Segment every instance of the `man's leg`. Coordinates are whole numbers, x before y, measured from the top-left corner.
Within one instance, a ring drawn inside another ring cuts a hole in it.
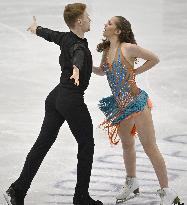
[[[70,120],[68,117],[67,121],[72,132],[78,144],[78,152],[77,157],[78,161],[77,166],[77,182],[75,190],[75,195],[79,195],[83,194],[88,193],[88,191],[90,180],[92,166],[93,160],[94,148],[93,127],[91,118],[88,110],[85,104],[83,106],[76,108],[72,114]]]
[[[77,178],[76,193],[79,194],[83,194],[88,192],[89,185],[92,166],[94,150],[93,128],[92,121],[88,110],[86,105],[84,103],[82,97],[82,100],[78,97],[71,96],[72,101],[68,100],[67,102],[63,101],[64,103],[63,105],[59,100],[58,107],[57,105],[59,112],[63,113],[64,116],[69,126],[71,131],[75,138],[78,144],[78,152],[77,156],[78,160],[77,169]]]
[[[43,123],[41,129],[40,133],[35,143],[28,154],[23,168],[19,178],[11,185],[15,190],[19,192],[19,197],[25,197],[26,194],[30,186],[32,181],[40,166],[44,158],[54,142],[56,141],[57,135],[62,124],[65,120],[57,111],[55,107],[57,92],[57,88],[55,88],[48,96],[45,102],[45,115]]]
[[[85,105],[83,101],[81,101],[78,97],[76,102],[75,97],[72,96],[72,101],[69,101],[71,102],[65,104],[61,109],[61,105],[60,103],[59,110],[64,113],[62,114],[64,115],[67,122],[68,123],[72,133],[74,136],[78,144],[78,152],[77,156],[78,160],[77,167],[77,182],[74,196],[73,203],[79,205],[102,205],[102,202],[93,200],[89,195],[88,191],[89,187],[91,172],[93,159],[94,149],[93,127],[91,117],[86,105]]]

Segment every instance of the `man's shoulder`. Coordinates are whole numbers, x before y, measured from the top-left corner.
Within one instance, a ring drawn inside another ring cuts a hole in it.
[[[62,43],[62,47],[65,47],[71,49],[69,50],[73,50],[82,49],[82,50],[87,49],[88,46],[87,41],[76,38],[72,33],[73,32],[65,32],[64,35]]]

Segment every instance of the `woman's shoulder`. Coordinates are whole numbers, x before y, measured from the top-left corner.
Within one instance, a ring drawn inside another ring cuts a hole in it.
[[[133,49],[139,47],[135,44],[127,43],[123,42],[122,44],[121,42],[121,48],[126,50]]]
[[[121,51],[123,54],[124,55],[129,56],[130,57],[136,55],[134,54],[140,51],[138,50],[140,50],[138,45],[129,43],[122,43],[121,46]]]

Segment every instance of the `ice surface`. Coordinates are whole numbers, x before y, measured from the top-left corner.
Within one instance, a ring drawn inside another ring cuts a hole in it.
[[[187,62],[187,11],[187,0],[161,0],[154,1],[144,0],[120,0],[112,1],[104,0],[100,1],[90,0],[84,1],[89,7],[89,12],[92,19],[92,27],[87,36],[95,65],[99,65],[101,55],[94,50],[102,38],[103,25],[109,18],[115,15],[121,15],[130,20],[136,38],[139,45],[155,52],[160,58],[160,63],[154,68],[146,73],[139,76],[137,80],[140,87],[148,92],[154,103],[153,116],[157,137],[157,142],[164,156],[168,170],[170,186],[176,189],[185,204],[187,203],[187,110],[187,72],[186,68]],[[38,135],[44,114],[44,100],[51,89],[59,82],[60,70],[58,63],[59,50],[57,46],[47,42],[40,38],[30,34],[26,30],[35,14],[38,24],[53,29],[67,31],[62,16],[64,5],[73,1],[56,0],[52,1],[46,0],[35,1],[19,0],[0,0],[0,7],[0,185],[5,189],[18,177],[23,165],[26,156]],[[72,199],[76,178],[76,159],[77,145],[67,125],[65,123],[61,129],[57,140],[46,157],[32,184],[25,201],[27,205],[72,204]],[[85,98],[92,116],[94,125],[95,147],[95,153],[90,188],[91,195],[101,200],[106,204],[115,204],[114,196],[123,183],[125,175],[123,162],[121,144],[111,147],[108,141],[106,133],[97,128],[104,117],[97,107],[98,100],[102,97],[111,94],[105,78],[92,75],[91,83],[86,93]],[[133,205],[142,205],[146,204],[153,205],[159,204],[159,198],[154,194],[159,187],[157,179],[150,162],[143,151],[137,138],[137,175],[140,180],[142,196],[126,204]],[[0,196],[0,204],[5,204]]]

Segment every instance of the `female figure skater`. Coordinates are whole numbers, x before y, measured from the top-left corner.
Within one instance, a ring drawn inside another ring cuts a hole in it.
[[[18,179],[10,185],[4,196],[9,205],[24,205],[24,199],[39,168],[44,158],[56,139],[60,128],[66,120],[78,144],[78,152],[77,157],[78,161],[77,166],[77,181],[73,201],[73,205],[103,205],[101,201],[92,199],[88,192],[92,166],[94,150],[93,125],[89,112],[85,103],[84,102],[84,93],[88,86],[92,70],[92,58],[87,41],[84,37],[85,33],[90,30],[90,19],[86,9],[86,5],[81,3],[67,4],[64,10],[64,19],[71,32],[64,32],[54,31],[37,25],[36,19],[34,18],[32,23],[28,30],[50,42],[57,44],[61,50],[59,61],[62,70],[60,82],[48,95],[45,102],[45,115],[39,136],[28,154],[23,168]]]
[[[99,107],[106,117],[106,121],[101,124],[106,128],[108,128],[110,142],[116,145],[120,139],[116,138],[119,136],[122,142],[124,162],[127,174],[126,180],[124,186],[116,197],[117,203],[123,201],[129,200],[132,194],[135,196],[139,194],[139,185],[136,176],[136,163],[135,140],[132,136],[137,132],[141,143],[153,166],[157,176],[161,189],[157,191],[161,198],[161,204],[163,205],[180,204],[180,200],[177,195],[168,185],[168,178],[165,163],[162,155],[156,143],[155,133],[151,113],[151,103],[146,92],[137,87],[135,79],[136,75],[140,74],[150,69],[160,61],[157,56],[151,52],[137,45],[131,28],[131,24],[124,17],[118,16],[113,16],[105,25],[103,35],[106,39],[97,46],[97,50],[104,53],[103,54],[100,67],[93,67],[93,72],[98,75],[106,75],[112,92],[112,96],[104,98],[100,101]],[[147,61],[144,64],[136,69],[134,69],[134,64],[137,58],[141,58]]]

